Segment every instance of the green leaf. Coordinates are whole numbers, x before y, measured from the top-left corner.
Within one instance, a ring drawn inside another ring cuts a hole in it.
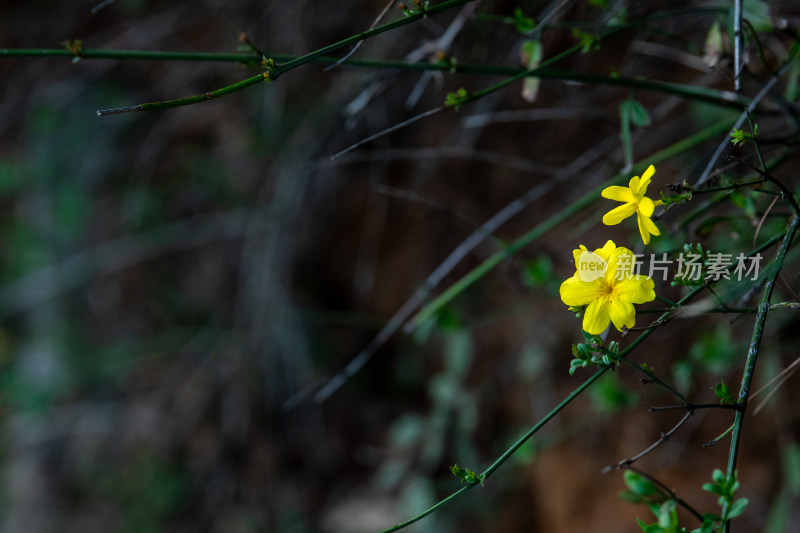
[[[656,485],[642,475],[630,470],[625,470],[623,477],[625,483],[632,492],[637,495],[650,497],[656,495],[660,496],[661,492]]]
[[[466,89],[462,87],[457,90],[458,91],[447,93],[445,101],[445,106],[450,107],[454,107],[457,111],[470,97],[470,93]]]
[[[747,498],[740,498],[733,503],[729,508],[727,514],[727,519],[732,519],[739,516],[743,513],[749,502]]]
[[[523,34],[527,34],[531,32],[536,26],[534,19],[525,15],[520,7],[514,10],[513,22],[516,28],[519,32]]]
[[[465,482],[469,484],[479,484],[483,486],[485,479],[485,474],[478,474],[473,470],[461,468],[458,464],[456,464],[450,467],[451,472],[463,483]]]
[[[722,381],[716,384],[713,389],[716,396],[720,399],[721,403],[726,404],[732,404],[734,403],[729,386]]]
[[[750,22],[756,32],[771,32],[774,28],[771,17],[769,4],[763,0],[744,0],[742,8],[742,16]]]
[[[578,29],[573,29],[573,37],[579,39],[582,47],[582,53],[588,52],[591,50],[596,50],[600,48],[600,39],[596,36]]]
[[[632,99],[627,101],[630,108],[630,116],[634,125],[641,127],[649,126],[651,123],[651,119],[647,111],[642,104],[635,100]]]

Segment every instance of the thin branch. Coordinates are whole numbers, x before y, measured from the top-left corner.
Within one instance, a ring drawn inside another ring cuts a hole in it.
[[[449,9],[476,0],[448,0],[440,4],[422,9],[405,17],[357,34],[280,65],[269,68],[263,73],[222,88],[202,94],[167,101],[140,104],[141,111],[158,110],[190,105],[227,95],[238,91],[263,81],[273,81],[283,74],[299,66],[313,61],[318,58],[337,50],[355,43]],[[98,110],[98,116],[108,115],[117,110]]]
[[[658,377],[650,370],[634,363],[628,359],[621,357],[617,354],[605,348],[601,348],[602,352],[615,360],[624,364],[648,376],[641,381],[644,383],[655,383],[674,396],[683,402],[683,405],[690,405],[686,397],[679,392],[673,387]],[[667,309],[662,311],[662,318],[669,315],[674,312],[674,309]]]
[[[753,410],[753,416],[757,415],[764,407],[772,396],[783,386],[799,367],[800,363],[800,356],[787,367],[771,379],[759,389],[753,393],[752,397],[754,398],[772,384],[777,381],[778,381],[776,385],[759,404]]]
[[[95,14],[97,13],[101,10],[116,2],[118,0],[104,0],[99,3],[90,9],[91,14]]]
[[[343,57],[324,69],[325,72],[332,70],[346,61],[358,50],[365,40],[362,40],[357,42],[351,50]],[[373,22],[369,29],[374,29],[383,19],[396,2],[396,0],[390,0]]]
[[[553,174],[559,172],[559,168],[540,161],[489,150],[472,149],[456,146],[440,146],[438,147],[403,148],[377,149],[353,153],[339,159],[335,163],[331,163],[328,158],[319,162],[320,166],[330,166],[371,161],[400,161],[409,160],[413,161],[428,160],[453,159],[481,162],[496,166],[505,167],[529,173],[542,174]]]
[[[665,411],[672,410],[683,410],[685,409],[691,411],[701,409],[711,409],[713,408],[731,410],[740,410],[740,407],[736,404],[709,403],[705,404],[696,404],[688,402],[683,404],[662,406],[652,406],[648,408],[649,412]]]
[[[737,93],[741,92],[741,78],[743,62],[743,50],[742,27],[742,4],[743,0],[734,0],[734,19],[733,23],[734,29],[734,80],[735,90]]]
[[[688,409],[687,411],[680,421],[671,429],[666,433],[662,433],[659,439],[652,444],[647,448],[638,454],[630,458],[621,461],[614,465],[608,465],[601,471],[605,474],[614,469],[620,469],[628,467],[649,453],[668,440],[679,428],[683,426],[694,413],[692,409]]]
[[[447,107],[443,106],[439,106],[419,114],[400,123],[394,125],[359,141],[338,152],[330,157],[331,162],[332,161],[345,154],[355,149],[376,139],[414,123],[443,111]]]

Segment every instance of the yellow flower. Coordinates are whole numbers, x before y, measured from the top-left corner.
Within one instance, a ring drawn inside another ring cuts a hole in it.
[[[560,288],[561,299],[567,305],[573,307],[587,306],[583,318],[583,329],[589,334],[598,335],[605,331],[611,321],[620,332],[623,327],[632,328],[635,324],[635,310],[633,305],[655,300],[654,281],[647,276],[633,274],[635,256],[628,248],[618,247],[610,239],[604,246],[590,254],[584,245],[573,251],[573,256],[576,260],[576,274],[563,282]],[[608,265],[602,276],[589,275],[582,271],[582,256],[591,259],[599,256]]]
[[[661,205],[661,201],[656,202],[645,196],[646,190],[655,171],[654,165],[650,165],[642,175],[641,179],[637,176],[632,177],[628,187],[614,186],[608,187],[602,191],[601,197],[621,202],[624,204],[604,214],[603,223],[607,225],[616,225],[626,218],[636,213],[639,230],[645,245],[649,244],[651,234],[657,236],[661,233],[651,219],[656,205]]]

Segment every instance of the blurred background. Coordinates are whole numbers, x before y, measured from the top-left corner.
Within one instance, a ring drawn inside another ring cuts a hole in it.
[[[379,346],[364,367],[321,404],[313,396],[354,359],[457,246],[509,203],[524,197],[525,208],[476,246],[432,291],[427,302],[494,253],[624,169],[619,106],[633,96],[647,112],[650,124],[632,128],[634,161],[639,161],[710,126],[737,118],[741,111],[652,91],[548,78],[535,88],[518,83],[461,108],[438,113],[330,160],[348,146],[440,104],[460,86],[473,93],[505,77],[310,65],[218,100],[176,109],[98,117],[95,111],[193,95],[225,86],[260,72],[237,63],[53,58],[0,58],[0,532],[364,532],[381,530],[418,513],[460,487],[448,468],[455,463],[481,471],[590,374],[588,369],[569,376],[570,344],[583,341],[579,320],[559,301],[558,286],[574,272],[571,250],[581,244],[598,249],[609,237],[632,248],[640,239],[632,219],[612,229],[598,224],[610,202],[593,203],[505,261],[410,333],[399,331]],[[682,411],[648,413],[648,406],[675,403],[629,368],[609,373],[520,450],[485,484],[412,527],[409,531],[638,531],[635,516],[651,520],[649,509],[620,500],[622,473],[601,470],[648,447],[681,418]],[[732,90],[732,62],[726,15],[719,2],[495,1],[471,3],[365,41],[354,58],[437,60],[438,51],[464,64],[520,66],[521,33],[508,20],[517,8],[538,21],[551,14],[541,40],[545,60],[578,43],[570,22],[588,32],[623,15],[631,20],[671,11],[601,42],[600,49],[572,55],[555,68]],[[1,2],[0,48],[59,48],[66,39],[81,39],[85,48],[235,53],[242,31],[266,53],[303,54],[367,29],[386,5],[383,1],[176,2],[120,0],[92,13],[95,2]],[[800,531],[800,471],[798,377],[789,377],[756,416],[747,415],[740,461],[741,495],[751,500],[735,531]],[[634,355],[697,402],[716,402],[711,387],[722,378],[737,390],[754,316],[721,314],[675,320],[654,333]],[[745,252],[783,230],[788,209],[781,201],[764,216],[774,196],[744,190],[711,204],[700,199],[666,212],[652,252],[672,252],[691,241],[715,251]],[[725,469],[729,442],[703,447],[733,423],[732,411],[702,410],[656,451],[637,463],[703,512],[718,512],[715,496],[701,490],[715,468]],[[797,68],[781,77],[756,117],[767,158],[782,157],[774,175],[796,190]],[[752,2],[748,14],[760,27],[762,62],[751,39],[743,95],[757,94],[786,55],[800,22],[795,2]],[[770,313],[756,377],[758,388],[800,357],[795,309]],[[693,183],[727,133],[723,131],[658,165],[649,195],[684,180]],[[726,154],[754,162],[752,145],[727,149],[709,185],[749,172]],[[791,252],[773,299],[797,301],[797,253]],[[731,282],[718,290],[730,305],[755,305],[760,290]],[[703,48],[716,22],[723,31],[718,51]],[[685,289],[657,281],[656,291],[678,300]],[[638,314],[637,327],[657,315]],[[700,526],[680,511],[689,530]],[[385,20],[403,16],[395,5]]]

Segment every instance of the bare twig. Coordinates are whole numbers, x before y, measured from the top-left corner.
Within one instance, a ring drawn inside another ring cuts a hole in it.
[[[619,469],[628,467],[643,457],[651,452],[660,445],[668,440],[679,428],[683,426],[694,413],[692,409],[688,409],[687,411],[680,421],[671,429],[666,433],[662,433],[659,439],[647,448],[638,454],[630,458],[621,461],[614,465],[608,465],[603,469],[603,473],[607,473],[613,469]]]
[[[329,160],[334,160],[343,155],[365,144],[392,132],[403,128],[406,126],[433,115],[438,113],[446,108],[445,106],[440,106],[424,112],[413,117],[381,131],[375,134],[361,140],[356,143],[349,146],[343,150],[331,156]]]
[[[426,160],[459,159],[480,162],[530,173],[543,174],[553,174],[559,172],[558,168],[543,162],[499,152],[454,146],[444,146],[440,147],[400,148],[370,150],[364,153],[360,152],[352,153],[334,163],[327,160],[319,162],[321,166],[334,165],[368,161],[397,161],[408,160],[417,161]]]
[[[743,62],[743,56],[742,21],[742,0],[734,0],[734,37],[735,41],[734,46],[734,83],[736,93],[741,92],[741,78]]]
[[[764,407],[768,401],[792,376],[800,366],[800,356],[788,366],[784,369],[760,388],[753,393],[752,397],[755,397],[776,381],[779,381],[776,385],[758,405],[752,411],[753,416],[757,415]]]
[[[325,72],[332,70],[340,65],[352,56],[360,47],[365,40],[362,40],[357,42],[351,50],[347,54],[337,61],[324,69]],[[396,2],[396,0],[390,0],[390,1],[379,14],[369,28],[370,30],[375,28],[383,19]]]
[[[116,0],[104,0],[99,3],[93,7],[92,7],[90,11],[93,15],[97,13],[101,10],[116,2]]]

